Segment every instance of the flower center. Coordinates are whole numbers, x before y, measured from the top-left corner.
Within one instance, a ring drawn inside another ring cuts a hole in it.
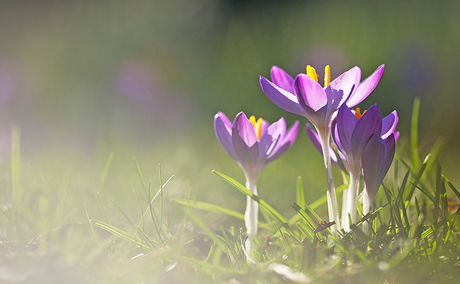
[[[355,110],[355,115],[358,120],[362,117],[367,110],[363,110],[365,111],[361,114],[360,112],[360,108],[358,106]]]
[[[318,82],[318,76],[315,69],[309,65],[307,65],[306,70],[306,74],[312,79],[317,82]],[[329,86],[331,78],[330,70],[330,66],[328,64],[325,68],[324,81],[324,88],[326,88]]]
[[[263,120],[264,119],[260,118],[256,121],[255,116],[251,116],[249,120],[253,125],[257,139],[258,140],[260,140],[261,136],[262,124]]]

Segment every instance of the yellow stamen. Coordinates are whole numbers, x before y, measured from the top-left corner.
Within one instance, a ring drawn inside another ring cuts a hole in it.
[[[309,65],[307,65],[306,72],[308,73],[306,73],[309,77],[317,82],[318,82],[318,75],[316,73],[315,69]]]
[[[263,119],[261,118],[259,118],[256,122],[255,117],[256,116],[251,116],[249,119],[251,123],[252,123],[255,130],[255,135],[256,133],[257,140],[260,140],[261,136],[262,125]]]
[[[365,110],[361,115],[360,110],[360,108],[359,107],[355,109],[355,115],[358,120],[362,117],[367,110]]]
[[[331,78],[330,70],[330,66],[328,64],[325,68],[324,81],[324,88],[327,88],[329,86]]]
[[[251,116],[249,119],[250,121],[253,125],[255,128],[256,123],[255,116]]]

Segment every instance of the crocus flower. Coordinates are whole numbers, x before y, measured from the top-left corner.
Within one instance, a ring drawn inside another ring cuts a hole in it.
[[[345,158],[349,173],[350,178],[350,182],[347,194],[347,204],[345,214],[342,218],[342,224],[345,230],[349,230],[348,215],[351,215],[352,222],[356,222],[356,210],[360,176],[362,169],[362,157],[364,149],[373,134],[384,139],[388,137],[394,133],[398,119],[396,110],[383,119],[376,104],[362,114],[358,108],[354,113],[344,105],[340,107],[336,120],[333,125],[333,133],[334,141],[337,146],[338,150],[342,153]]]
[[[238,163],[245,173],[246,181],[246,187],[255,194],[257,193],[256,181],[262,169],[270,162],[276,159],[292,146],[296,138],[298,131],[298,121],[296,121],[290,129],[286,131],[286,123],[283,117],[271,125],[266,121],[260,118],[256,121],[254,115],[249,118],[242,112],[237,115],[233,123],[220,111],[214,116],[214,127],[215,133],[219,141],[227,153]],[[247,205],[245,215],[245,221],[248,237],[246,244],[246,248],[249,253],[252,249],[253,237],[257,235],[258,208],[258,203],[247,196]]]
[[[324,89],[318,82],[318,76],[314,68],[307,66],[307,74],[300,74],[294,79],[279,67],[273,66],[271,70],[272,83],[264,77],[260,77],[260,84],[264,92],[271,101],[281,108],[289,112],[304,116],[311,121],[314,126],[320,131],[325,127],[329,127],[334,114],[342,104],[346,103],[349,108],[353,107],[362,101],[375,89],[383,74],[384,69],[384,65],[380,65],[373,74],[360,83],[361,75],[361,71],[359,67],[355,67],[344,73],[330,83],[330,68],[326,65],[324,80]]]
[[[352,107],[356,105],[366,98],[375,88],[380,80],[384,70],[384,65],[380,65],[372,75],[360,83],[361,77],[361,71],[357,66],[344,73],[331,82],[330,67],[326,65],[324,79],[324,89],[318,82],[318,76],[314,68],[307,66],[307,74],[300,74],[294,79],[281,69],[275,66],[271,69],[272,82],[263,77],[260,77],[260,84],[264,92],[270,100],[283,109],[289,112],[304,116],[315,126],[319,136],[326,169],[327,181],[327,194],[329,217],[330,221],[334,221],[337,223],[332,228],[332,232],[336,235],[337,230],[340,226],[333,176],[332,175],[329,142],[331,122],[340,106],[345,105]]]

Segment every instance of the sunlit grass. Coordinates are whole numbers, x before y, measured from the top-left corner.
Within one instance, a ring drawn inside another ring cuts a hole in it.
[[[109,152],[104,161],[86,169],[77,164],[63,164],[59,158],[47,168],[33,169],[27,157],[21,156],[19,129],[13,129],[9,168],[3,167],[2,213],[0,217],[1,255],[4,269],[0,275],[2,281],[30,281],[24,283],[41,283],[55,281],[66,283],[327,283],[458,283],[460,276],[459,202],[460,192],[443,173],[443,169],[437,158],[439,147],[435,146],[423,159],[414,157],[423,153],[417,149],[417,115],[419,103],[415,102],[410,156],[398,149],[398,155],[376,198],[376,210],[352,225],[349,233],[341,232],[339,238],[333,238],[326,222],[322,218],[326,200],[325,195],[316,200],[309,200],[304,178],[298,177],[294,187],[283,188],[294,197],[291,202],[283,207],[266,201],[267,191],[256,197],[236,180],[216,170],[207,174],[207,178],[220,187],[228,183],[230,191],[251,197],[259,203],[261,218],[259,222],[260,233],[255,240],[256,251],[249,260],[243,245],[246,237],[243,227],[243,214],[229,206],[189,197],[191,192],[183,187],[185,183],[174,183],[178,175],[168,173],[159,165],[149,167],[153,172],[143,170],[144,159],[128,157],[129,165],[117,166],[117,152]],[[127,190],[123,193],[109,190],[114,181]],[[363,232],[360,225],[368,221],[371,228],[369,235]],[[125,176],[115,176],[110,173],[128,170]],[[347,184],[336,187],[339,196]],[[186,194],[168,194],[182,189]],[[281,213],[277,208],[292,208]],[[52,170],[54,175],[45,174]]]

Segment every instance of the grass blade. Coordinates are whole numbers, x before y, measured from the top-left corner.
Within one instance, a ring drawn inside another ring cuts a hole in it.
[[[108,158],[107,160],[102,174],[101,179],[99,183],[98,190],[100,192],[102,188],[108,173],[114,157],[114,153],[112,150],[109,154]]]
[[[213,204],[194,200],[178,199],[173,199],[170,201],[172,201],[179,204],[189,206],[198,209],[206,211],[215,213],[219,213],[233,217],[237,218],[238,219],[244,220],[244,214]]]
[[[411,123],[411,135],[410,139],[411,143],[412,161],[413,168],[414,170],[418,168],[420,163],[420,158],[418,148],[418,123],[419,119],[420,103],[420,99],[418,96],[414,101],[413,105]]]
[[[300,176],[298,176],[297,181],[296,202],[300,208],[304,209],[305,207],[305,202],[304,189],[302,179]]]
[[[141,242],[138,240],[132,235],[122,230],[104,222],[96,220],[92,220],[92,223],[96,226],[110,233],[134,244],[138,245],[143,248],[149,250],[152,248],[148,246],[143,242]]]
[[[416,176],[413,183],[408,195],[406,199],[406,201],[410,201],[417,185],[419,183],[422,176],[426,168],[431,156],[431,154],[428,154],[425,159],[422,165],[422,166]]]
[[[219,172],[213,170],[213,173],[217,174],[217,175],[230,184],[239,190],[244,194],[248,196],[254,200],[263,208],[273,215],[279,221],[285,226],[289,227],[287,220],[281,215],[272,207],[267,203],[242,185],[233,179]]]
[[[458,198],[460,199],[460,193],[458,189],[443,175],[443,177],[449,186],[457,197]]]

